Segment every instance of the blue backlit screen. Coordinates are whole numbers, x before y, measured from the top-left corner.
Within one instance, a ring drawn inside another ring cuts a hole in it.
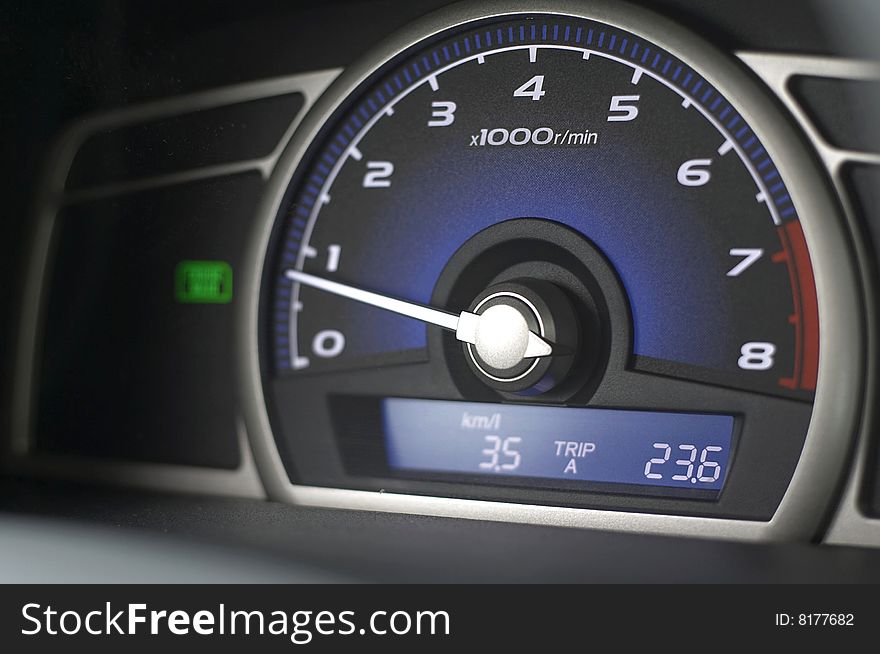
[[[727,474],[734,423],[733,417],[724,415],[495,404],[413,399],[389,398],[383,400],[383,421],[388,462],[391,469],[553,479],[588,482],[710,490],[721,490]]]

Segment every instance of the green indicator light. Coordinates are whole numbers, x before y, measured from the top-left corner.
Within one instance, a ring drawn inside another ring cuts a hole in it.
[[[233,289],[233,274],[231,266],[227,262],[221,261],[181,261],[175,268],[175,296],[177,301],[181,303],[206,303],[223,304],[231,302]]]

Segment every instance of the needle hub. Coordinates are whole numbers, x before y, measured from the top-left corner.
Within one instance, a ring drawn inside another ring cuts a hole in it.
[[[466,328],[473,329],[473,338],[464,339],[464,348],[470,368],[486,384],[498,390],[514,393],[537,394],[549,390],[558,384],[570,370],[578,344],[578,331],[575,313],[566,295],[552,283],[538,280],[524,279],[491,286],[479,295],[466,314],[474,316],[470,323],[460,324],[459,329]]]

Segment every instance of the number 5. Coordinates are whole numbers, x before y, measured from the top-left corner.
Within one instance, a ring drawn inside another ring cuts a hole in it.
[[[520,437],[509,437],[504,440],[502,451],[511,461],[501,464],[501,469],[506,470],[516,470],[519,466],[521,462],[521,453],[517,450],[511,449],[511,445],[518,445],[522,440]]]
[[[640,95],[624,95],[622,96],[613,96],[610,103],[609,112],[613,112],[607,117],[607,122],[626,122],[634,120],[638,116],[639,110],[635,104],[623,104],[626,103],[635,103],[639,101]]]

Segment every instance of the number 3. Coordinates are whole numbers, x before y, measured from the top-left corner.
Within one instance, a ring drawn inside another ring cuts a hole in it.
[[[443,127],[453,124],[455,118],[454,114],[457,108],[456,102],[437,101],[432,103],[432,119],[427,122],[428,127]]]

